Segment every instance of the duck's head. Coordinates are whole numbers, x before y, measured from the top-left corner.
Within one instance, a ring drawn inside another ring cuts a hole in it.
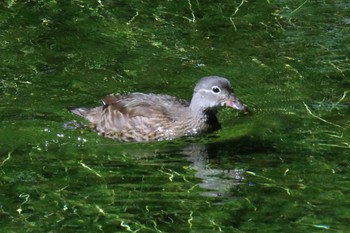
[[[195,87],[193,95],[191,102],[191,107],[192,111],[198,113],[212,109],[220,106],[224,106],[233,108],[237,110],[241,111],[245,110],[245,106],[240,102],[238,98],[235,97],[233,90],[229,81],[225,78],[217,76],[207,76],[209,77],[204,77],[199,80]]]

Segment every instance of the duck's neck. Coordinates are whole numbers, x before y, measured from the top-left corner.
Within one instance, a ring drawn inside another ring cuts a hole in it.
[[[207,119],[212,118],[213,115],[215,118],[216,109],[210,108],[211,107],[201,105],[200,103],[204,102],[203,101],[200,96],[196,95],[195,94],[191,101],[190,106],[192,113],[192,114],[194,117],[194,118],[206,120]]]
[[[190,108],[192,112],[192,115],[196,118],[202,118],[206,116],[207,115],[207,111],[208,109],[202,106],[200,103],[204,102],[203,101],[199,95],[193,95],[190,105]]]
[[[192,98],[190,105],[191,110],[195,121],[196,121],[200,124],[203,124],[203,127],[210,131],[212,130],[216,130],[220,128],[216,115],[217,109],[215,108],[211,108],[206,105],[204,106],[200,104],[205,102],[203,101],[202,96],[195,93]]]
[[[195,104],[191,104],[192,116],[193,116],[192,121],[192,126],[195,125],[196,131],[200,131],[211,132],[220,129],[220,125],[217,119],[216,115],[216,111],[214,109],[206,108],[208,109],[200,108]]]

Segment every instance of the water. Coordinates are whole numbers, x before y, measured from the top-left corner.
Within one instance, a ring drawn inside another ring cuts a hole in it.
[[[0,42],[1,46],[0,122],[0,216],[1,232],[195,232],[322,232],[326,231],[345,232],[350,231],[349,172],[348,152],[349,148],[349,12],[350,4],[345,1],[226,1],[215,3],[191,1],[173,1],[30,1],[26,2],[6,1],[1,4]],[[220,75],[230,78],[237,95],[250,109],[251,114],[241,114],[225,108],[218,114],[223,129],[213,134],[173,141],[141,144],[123,144],[103,138],[88,130],[71,130],[62,128],[65,122],[78,119],[65,109],[69,106],[96,106],[102,96],[112,93],[148,92],[165,93],[190,100],[194,84],[201,76]]]

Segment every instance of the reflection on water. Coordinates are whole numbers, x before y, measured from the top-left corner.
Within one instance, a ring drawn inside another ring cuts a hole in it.
[[[210,159],[211,155],[209,153],[208,146],[203,144],[193,144],[183,149],[183,154],[188,156],[188,161],[192,162],[192,165],[196,172],[195,175],[196,177],[201,179],[201,183],[198,185],[204,190],[202,195],[207,196],[216,197],[220,196],[224,196],[230,193],[235,186],[240,184],[244,179],[243,172],[245,171],[241,168],[237,168],[231,167],[221,168],[217,166],[211,168],[211,163]],[[212,157],[216,157],[216,155],[212,155]]]

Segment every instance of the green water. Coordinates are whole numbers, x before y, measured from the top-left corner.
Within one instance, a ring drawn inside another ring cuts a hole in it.
[[[350,232],[350,165],[349,161],[350,141],[349,129],[350,53],[350,3],[344,0],[224,1],[121,1],[6,1],[0,3],[0,146],[0,232],[264,232]],[[201,76],[218,75],[229,78],[237,95],[250,109],[251,114],[240,114],[225,108],[218,114],[223,129],[210,135],[173,141],[141,144],[123,144],[103,138],[88,130],[70,130],[63,127],[65,122],[80,119],[66,111],[67,106],[96,106],[102,96],[112,93],[148,92],[165,93],[190,100],[195,83]]]

